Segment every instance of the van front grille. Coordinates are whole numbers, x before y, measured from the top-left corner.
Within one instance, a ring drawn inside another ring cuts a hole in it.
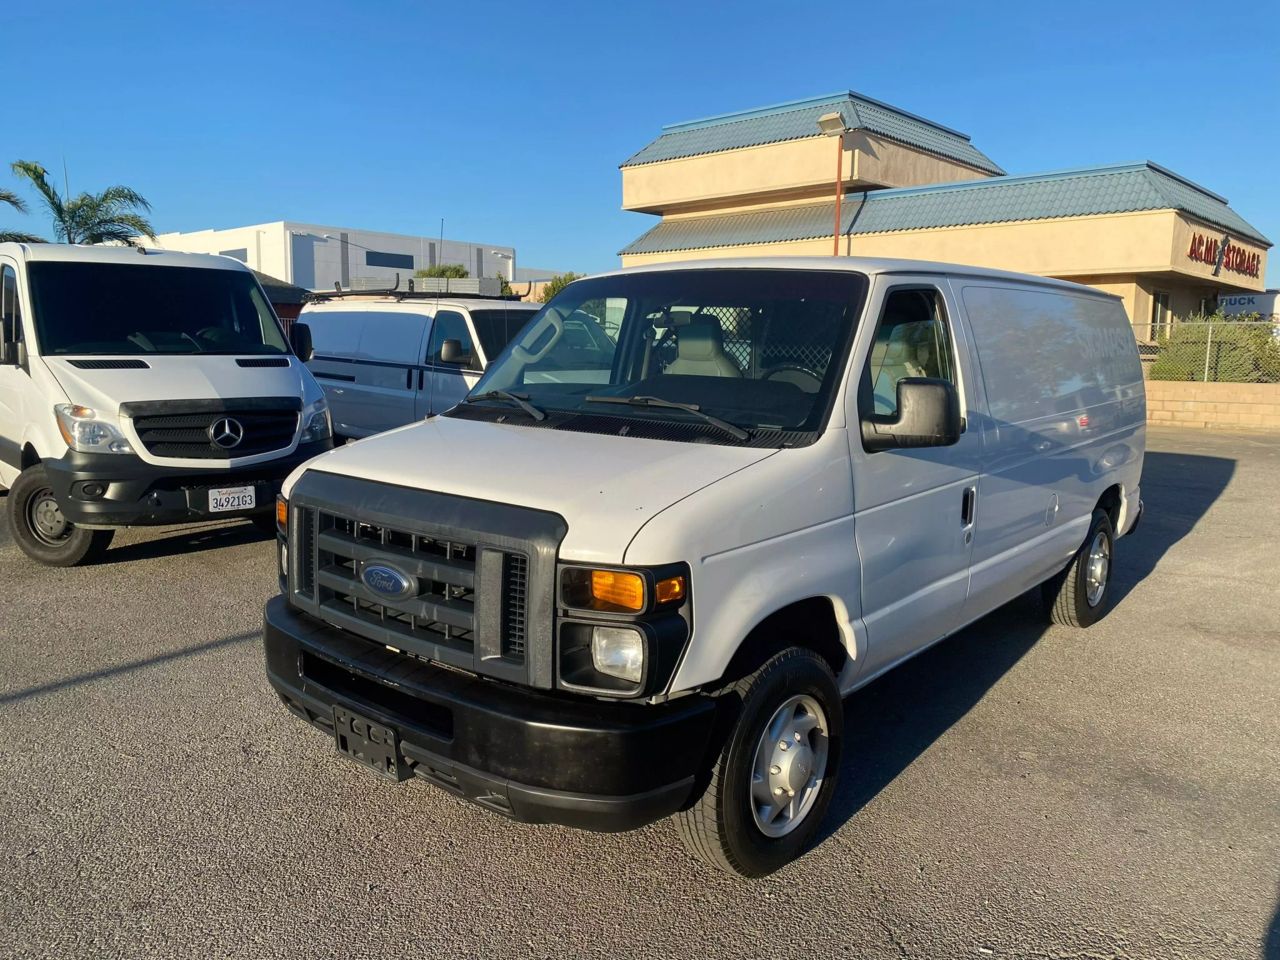
[[[132,417],[133,428],[144,448],[154,456],[179,459],[231,459],[267,453],[287,448],[293,441],[299,427],[300,401],[289,397],[278,405],[260,401],[181,401],[121,405],[122,413]]]
[[[286,588],[290,603],[300,611],[368,642],[372,651],[390,649],[404,656],[433,662],[490,678],[546,689],[554,688],[555,584],[558,548],[568,530],[562,518],[550,512],[330,473],[319,467],[305,471],[290,489],[289,555]]]
[[[457,539],[427,536],[388,525],[370,523],[332,511],[299,507],[295,524],[298,561],[294,591],[315,599],[321,619],[377,641],[429,656],[423,642],[467,654],[475,653],[477,577],[477,545]],[[528,559],[519,553],[506,552],[501,555],[501,620],[500,652],[503,659],[520,665],[526,658]],[[407,582],[407,588],[393,596],[374,589],[367,571],[371,567],[393,570]]]

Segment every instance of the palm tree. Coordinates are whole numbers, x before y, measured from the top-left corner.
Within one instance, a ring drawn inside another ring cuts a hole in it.
[[[63,196],[48,182],[48,171],[36,162],[19,160],[12,164],[12,171],[35,188],[52,219],[56,238],[63,242],[75,244],[99,244],[113,241],[133,246],[138,235],[155,240],[155,234],[151,224],[139,211],[150,211],[151,205],[139,194],[129,187],[113,186],[97,194],[81,193],[76,197]]]
[[[22,199],[10,191],[0,188],[0,204],[7,205],[22,213],[27,212],[26,205]],[[13,231],[0,230],[0,242],[44,242],[39,238],[31,235]]]

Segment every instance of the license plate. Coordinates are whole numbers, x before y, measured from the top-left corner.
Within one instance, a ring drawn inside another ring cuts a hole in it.
[[[408,768],[399,755],[397,734],[393,729],[371,721],[336,704],[333,709],[335,740],[338,752],[380,776],[395,781],[407,779],[409,775]]]
[[[255,486],[247,486],[210,489],[208,500],[210,512],[225,512],[252,509],[256,507]]]

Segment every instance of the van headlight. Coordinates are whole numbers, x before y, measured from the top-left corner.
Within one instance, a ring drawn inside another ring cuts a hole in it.
[[[560,566],[560,588],[557,600],[557,687],[574,692],[614,698],[635,698],[657,694],[668,685],[692,632],[691,571],[686,563],[674,563],[658,566],[600,567],[568,563]]]
[[[592,629],[591,650],[593,666],[599,673],[638,684],[643,676],[645,653],[645,639],[638,630],[628,627],[596,626]]]
[[[332,436],[332,427],[330,415],[325,398],[322,397],[304,410],[303,419],[304,426],[300,439],[300,443],[308,443],[327,439]]]
[[[134,450],[115,425],[97,418],[96,410],[82,406],[71,404],[60,404],[53,406],[59,430],[68,447],[75,452],[90,453],[132,454]]]

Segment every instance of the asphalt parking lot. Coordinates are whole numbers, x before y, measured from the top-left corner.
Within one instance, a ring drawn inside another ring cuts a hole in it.
[[[825,839],[803,859],[763,882],[734,881],[688,860],[668,822],[619,836],[513,824],[420,784],[384,785],[335,755],[331,743],[287,714],[263,679],[258,633],[261,606],[275,588],[274,548],[246,523],[125,532],[99,567],[61,571],[35,567],[0,532],[0,954],[6,957],[697,956],[1280,958],[1280,548],[1280,436],[1151,431],[1142,529],[1118,545],[1115,610],[1087,633],[1049,627],[1025,598],[992,615],[851,698],[846,763]]]

